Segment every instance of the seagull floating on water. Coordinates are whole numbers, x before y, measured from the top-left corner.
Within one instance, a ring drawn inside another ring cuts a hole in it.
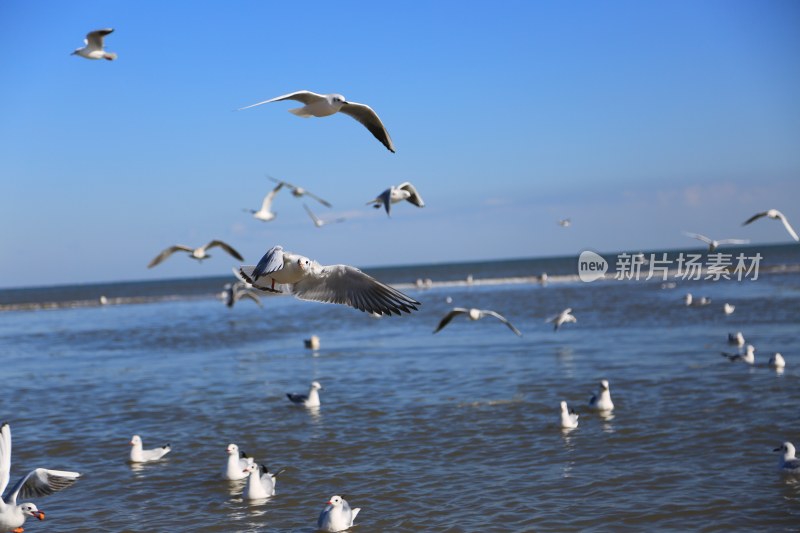
[[[741,331],[734,333],[728,333],[728,343],[732,345],[741,346],[745,346],[745,339]]]
[[[335,532],[344,531],[352,527],[357,516],[361,509],[357,508],[351,509],[347,501],[340,496],[335,495],[331,497],[326,506],[320,514],[317,523],[318,529],[327,532]]]
[[[212,247],[219,247],[238,260],[243,262],[243,257],[232,247],[226,243],[220,240],[213,240],[208,243],[198,248],[193,248],[183,245],[175,245],[165,249],[148,264],[148,268],[154,267],[162,262],[175,252],[181,251],[189,253],[191,258],[200,261],[212,257],[205,252]]]
[[[272,204],[276,195],[281,189],[284,183],[280,183],[275,187],[266,195],[262,201],[262,204],[259,210],[249,209],[245,208],[244,211],[251,213],[254,218],[266,222],[273,220],[278,215],[272,211]]]
[[[77,55],[91,60],[104,59],[112,61],[118,57],[116,53],[104,52],[104,38],[115,30],[111,28],[106,29],[102,29],[89,32],[84,40],[85,47],[76,49],[71,55]]]
[[[567,402],[562,400],[560,403],[560,422],[561,428],[566,429],[572,429],[578,427],[578,421],[579,415],[572,409],[568,409]]]
[[[608,380],[600,380],[598,393],[592,395],[589,401],[589,408],[606,412],[614,410],[614,405],[611,399],[609,384]]]
[[[779,462],[778,468],[783,472],[796,474],[800,474],[800,460],[795,457],[796,450],[793,444],[789,442],[784,442],[781,447],[774,449],[775,452],[784,452]]]
[[[733,313],[735,311],[735,307],[733,304],[725,303],[723,306],[723,310],[725,315],[729,315]]]
[[[169,443],[161,447],[147,450],[143,449],[143,443],[141,437],[138,435],[133,435],[130,444],[132,446],[130,452],[130,462],[135,463],[142,463],[156,461],[160,460],[164,456],[171,451],[171,447]]]
[[[334,223],[338,223],[346,221],[347,218],[341,217],[327,221],[323,220],[316,216],[306,204],[303,204],[303,206],[306,211],[316,227],[322,227],[322,226]]]
[[[775,209],[769,209],[768,211],[757,213],[742,224],[747,225],[756,220],[763,217],[780,220],[789,234],[796,241],[800,241],[800,238],[788,221],[788,219],[779,211]]]
[[[454,317],[459,315],[466,314],[471,321],[476,321],[487,316],[493,317],[503,322],[512,331],[518,336],[522,335],[520,331],[504,317],[500,314],[492,310],[485,310],[474,308],[469,309],[465,308],[455,307],[443,317],[437,327],[433,332],[434,334],[438,332],[451,322]]]
[[[31,516],[41,520],[45,520],[45,513],[32,503],[17,504],[17,498],[42,497],[64,489],[72,485],[81,475],[80,473],[39,468],[32,470],[18,480],[11,488],[6,491],[10,478],[11,452],[11,431],[8,423],[3,423],[0,429],[0,492],[3,496],[0,500],[0,531],[23,532],[22,527],[27,517]]]
[[[247,483],[243,491],[243,499],[248,500],[256,500],[265,499],[275,495],[276,479],[279,474],[283,472],[283,469],[274,474],[270,473],[267,466],[263,464],[259,465],[253,462],[242,471],[248,475]]]
[[[734,354],[725,352],[721,352],[721,355],[728,358],[731,362],[743,362],[751,365],[754,364],[754,355],[755,349],[753,345],[747,344],[745,354]]]
[[[228,458],[225,469],[222,476],[229,480],[241,480],[248,476],[248,473],[244,470],[254,462],[253,458],[249,457],[243,452],[241,452],[236,444],[232,443],[227,446],[226,451],[228,455]]]
[[[378,116],[373,109],[366,105],[347,101],[342,94],[319,94],[304,90],[301,90],[257,103],[238,109],[242,110],[268,103],[286,100],[293,100],[301,102],[305,106],[292,109],[288,111],[302,118],[317,117],[325,117],[340,112],[352,117],[364,126],[389,150],[394,153],[395,149],[388,132]]]
[[[288,393],[286,394],[289,400],[296,405],[301,405],[305,407],[318,407],[321,405],[318,391],[323,389],[321,385],[318,381],[312,381],[308,394],[300,394]]]
[[[709,252],[714,252],[719,246],[729,244],[747,244],[751,241],[743,239],[727,239],[715,240],[701,234],[692,233],[688,232],[684,232],[685,235],[696,239],[708,244],[709,248]]]
[[[684,302],[686,306],[696,306],[694,307],[702,306],[706,306],[711,304],[711,299],[706,297],[700,297],[699,299],[695,299],[691,293],[687,293],[684,298]]]
[[[781,353],[775,352],[768,361],[768,365],[773,368],[778,369],[784,369],[786,365],[785,360]]]
[[[409,182],[405,182],[397,186],[392,186],[382,192],[373,200],[367,202],[367,205],[373,205],[377,210],[383,205],[387,214],[390,215],[391,204],[398,203],[405,200],[419,207],[424,207],[424,202],[414,186]]]
[[[281,293],[275,287],[275,283],[287,285],[290,293],[299,299],[346,305],[365,312],[385,315],[407,313],[417,309],[420,303],[397,290],[380,282],[356,268],[348,265],[336,265],[324,266],[306,257],[289,252],[285,252],[281,246],[275,246],[268,251],[256,266],[241,266],[240,271],[243,277],[257,289],[268,292]]]
[[[577,322],[576,317],[571,314],[573,308],[566,308],[557,315],[551,317],[546,320],[547,323],[554,322],[554,331],[557,331],[562,324],[567,323],[573,322]]]
[[[317,196],[304,188],[297,186],[291,184],[285,181],[277,179],[271,176],[268,176],[271,180],[290,189],[293,196],[297,198],[304,196],[308,196],[316,200],[320,203],[327,207],[333,207],[330,203],[323,199]]]

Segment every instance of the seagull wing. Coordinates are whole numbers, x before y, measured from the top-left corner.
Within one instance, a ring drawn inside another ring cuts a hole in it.
[[[724,244],[746,244],[750,243],[750,241],[746,239],[725,239],[717,241],[719,242],[717,243],[721,245]]]
[[[709,238],[701,234],[692,233],[688,232],[684,232],[684,235],[701,241],[707,244],[711,244],[713,241]]]
[[[54,470],[50,470],[42,468],[36,468],[20,479],[8,493],[4,500],[15,503],[18,496],[22,498],[39,497],[45,496],[62,490],[70,486],[79,478],[81,474],[76,472]]]
[[[320,226],[324,223],[308,208],[306,204],[303,204],[303,206],[306,211],[316,226]]]
[[[314,199],[323,205],[329,208],[333,206],[327,201],[312,193],[308,191],[305,191],[305,195],[306,195]]]
[[[393,144],[388,132],[378,116],[369,106],[362,104],[352,102],[348,102],[341,107],[340,112],[350,116],[355,119],[363,125],[389,150],[394,153],[395,151]]]
[[[263,306],[258,296],[249,290],[243,290],[237,293],[237,299],[245,298],[249,298],[253,300],[259,307],[263,307]]]
[[[398,186],[398,190],[399,189],[405,190],[411,194],[406,200],[419,207],[424,207],[425,203],[413,185],[409,182],[405,182]]]
[[[9,423],[3,423],[0,429],[0,495],[2,495],[8,484],[10,476],[11,448],[11,433]]]
[[[441,320],[436,328],[433,333],[435,334],[449,324],[455,316],[468,313],[470,310],[463,308],[454,308],[444,316]]]
[[[518,336],[522,336],[521,332],[514,326],[504,317],[498,313],[494,311],[490,310],[482,310],[482,313],[485,315],[493,316],[505,324]]]
[[[103,50],[104,44],[104,37],[114,31],[113,29],[109,28],[107,29],[103,29],[90,32],[86,35],[86,39],[87,47],[96,50]]]
[[[258,278],[275,272],[284,268],[284,252],[282,246],[275,246],[266,252],[252,272],[252,279],[249,279],[246,272],[241,270],[240,271],[245,277],[246,280],[251,283],[258,280]]]
[[[743,225],[747,225],[758,219],[767,215],[767,212],[762,212],[754,215],[744,222]]]
[[[409,313],[417,308],[420,303],[397,290],[376,280],[355,267],[343,265],[322,266],[315,264],[311,273],[292,286],[292,292],[299,299],[346,305],[365,312],[383,315]]]
[[[226,243],[222,241],[218,240],[213,240],[207,244],[206,244],[205,248],[208,249],[215,247],[219,247],[235,258],[240,261],[244,260],[242,256],[233,247]]]
[[[178,251],[193,252],[193,248],[183,245],[174,245],[164,250],[149,263],[147,267],[151,268],[161,263],[173,253]]]
[[[269,211],[275,196],[278,192],[284,185],[289,185],[284,182],[278,182],[278,185],[267,194],[264,198],[262,202],[262,210]]]
[[[325,96],[308,91],[303,90],[280,96],[241,108],[237,110],[242,110],[273,102],[285,100],[295,100],[307,105],[326,98]]]
[[[795,241],[800,241],[800,238],[789,223],[788,220],[782,213],[778,212],[778,216],[780,220],[781,220],[787,231],[790,235]]]

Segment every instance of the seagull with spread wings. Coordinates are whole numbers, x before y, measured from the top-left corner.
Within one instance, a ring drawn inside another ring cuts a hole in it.
[[[800,238],[788,221],[784,214],[776,209],[769,209],[768,211],[757,213],[744,222],[743,225],[747,225],[760,218],[765,217],[773,219],[780,220],[791,237],[796,241],[800,241]]]
[[[208,243],[198,248],[193,248],[183,245],[175,245],[165,249],[148,264],[148,268],[154,267],[162,262],[175,252],[181,251],[189,253],[191,258],[201,261],[211,257],[206,251],[211,248],[215,247],[219,247],[238,260],[243,262],[243,257],[232,247],[226,243],[220,240],[213,240]]]
[[[77,55],[91,60],[104,59],[112,61],[118,57],[116,53],[109,53],[104,50],[104,38],[115,30],[109,28],[92,31],[88,33],[84,41],[85,46],[74,50],[71,55]]]
[[[455,307],[443,317],[434,332],[434,334],[441,330],[451,322],[455,316],[466,315],[472,321],[476,321],[487,316],[494,317],[502,322],[512,331],[518,336],[522,335],[520,331],[504,317],[500,314],[492,310],[485,310],[474,308],[469,309],[465,308]]]

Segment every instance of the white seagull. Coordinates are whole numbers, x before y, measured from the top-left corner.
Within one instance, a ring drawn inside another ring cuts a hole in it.
[[[161,447],[147,450],[143,449],[143,445],[141,437],[134,434],[130,442],[131,447],[130,454],[130,462],[135,463],[142,463],[156,461],[160,460],[164,456],[171,451],[171,447],[169,443]]]
[[[330,203],[307,190],[305,188],[293,185],[285,181],[277,179],[271,176],[267,176],[272,180],[280,185],[285,186],[290,189],[293,196],[297,198],[304,196],[308,196],[316,200],[320,203],[327,207],[333,207]]]
[[[259,210],[249,209],[245,208],[244,211],[252,213],[253,217],[259,220],[267,222],[272,220],[277,216],[271,209],[272,203],[276,195],[283,186],[283,183],[280,183],[270,191],[264,198],[261,206]]]
[[[568,408],[566,401],[560,401],[560,425],[562,429],[572,429],[578,427],[578,421],[579,415],[573,410]]]
[[[800,473],[800,459],[795,458],[795,448],[793,444],[789,442],[784,442],[781,447],[774,449],[775,452],[784,452],[779,462],[778,469],[784,472],[796,474],[796,473]]]
[[[233,283],[226,283],[223,288],[223,295],[224,301],[227,307],[232,308],[236,302],[244,298],[248,298],[254,301],[259,307],[263,307],[259,297],[249,285],[244,282],[238,281]]]
[[[692,233],[688,232],[684,232],[685,235],[701,241],[705,243],[709,246],[709,252],[714,252],[719,246],[727,244],[747,244],[751,241],[743,239],[727,239],[715,240],[701,234]]]
[[[269,292],[283,292],[275,289],[275,283],[288,285],[289,292],[299,299],[346,305],[365,312],[385,315],[407,313],[417,309],[420,303],[397,290],[376,280],[355,267],[344,265],[336,265],[324,266],[306,257],[289,252],[285,252],[281,246],[275,246],[267,252],[256,266],[240,266],[240,274],[257,289]]]
[[[367,105],[347,101],[342,94],[329,94],[323,95],[304,90],[301,90],[257,103],[238,109],[242,110],[268,103],[286,100],[293,100],[301,102],[305,106],[292,109],[288,111],[302,118],[317,117],[325,117],[340,112],[350,116],[362,124],[389,150],[394,153],[395,149],[389,134],[377,114]]]
[[[614,405],[611,398],[609,384],[608,380],[600,380],[599,389],[597,394],[592,395],[589,401],[589,408],[606,412],[614,410]]]
[[[275,495],[276,480],[277,476],[285,470],[283,469],[274,474],[270,473],[267,466],[263,464],[259,465],[253,462],[242,471],[248,475],[248,479],[242,495],[244,500],[256,500],[265,499]]]
[[[241,480],[248,476],[248,473],[244,470],[255,461],[243,452],[241,452],[236,444],[232,443],[227,446],[226,451],[228,455],[228,458],[225,469],[223,473],[223,477],[229,480]]]
[[[77,49],[70,55],[77,55],[91,60],[104,59],[112,61],[118,57],[116,53],[104,52],[104,38],[115,30],[109,28],[107,29],[102,29],[89,32],[84,40],[85,46]]]
[[[558,224],[562,227],[570,227],[571,223],[571,219],[567,218],[566,219],[562,219],[558,221]]]
[[[373,205],[377,210],[383,205],[387,214],[390,215],[391,204],[398,203],[405,200],[419,207],[424,207],[424,202],[414,186],[409,182],[404,182],[397,186],[392,186],[382,192],[373,200],[367,202],[367,205]]]
[[[357,508],[351,509],[347,501],[340,496],[334,495],[329,500],[326,506],[320,514],[317,523],[318,529],[327,532],[335,532],[344,531],[352,527],[357,516],[361,509]]]
[[[306,211],[316,227],[321,227],[328,224],[344,222],[347,218],[341,217],[327,221],[321,219],[314,214],[308,206],[304,202],[303,206]]]
[[[770,209],[770,210],[756,214],[743,223],[744,226],[756,220],[765,216],[769,218],[780,220],[792,238],[796,241],[800,241],[800,237],[798,235],[789,223],[787,218],[779,211],[775,209]]]
[[[785,359],[779,352],[775,352],[768,362],[769,366],[776,369],[784,369],[786,365]]]
[[[732,345],[739,346],[745,346],[745,339],[741,331],[734,333],[728,333],[728,343]]]
[[[733,313],[735,310],[735,305],[729,303],[725,303],[723,306],[723,310],[725,315],[729,315]]]
[[[213,240],[208,243],[198,248],[193,248],[183,245],[175,245],[165,249],[148,264],[148,268],[154,267],[162,262],[175,252],[182,251],[189,253],[191,258],[200,261],[212,257],[205,252],[212,247],[219,247],[238,260],[243,261],[243,257],[232,247],[226,243],[220,240]]]
[[[557,331],[562,324],[567,323],[573,322],[577,322],[576,317],[571,314],[573,308],[566,308],[557,315],[555,315],[547,319],[546,322],[554,322],[554,331]]]
[[[321,385],[318,381],[314,381],[310,384],[310,388],[308,394],[301,394],[287,393],[287,398],[296,405],[301,405],[305,407],[318,407],[321,405],[318,391],[323,389]]]
[[[80,477],[81,473],[37,468],[32,470],[18,480],[10,489],[6,490],[10,479],[11,453],[11,431],[8,423],[3,423],[0,429],[0,494],[4,495],[0,501],[0,531],[6,532],[10,531],[19,532],[24,531],[22,527],[27,517],[32,516],[40,520],[45,520],[45,513],[39,510],[35,504],[31,503],[17,504],[17,498],[40,497],[45,496],[69,487]]]
[[[728,358],[731,362],[743,362],[752,365],[755,363],[754,356],[755,349],[753,345],[748,344],[746,347],[746,354],[734,354],[725,352],[721,352],[721,355]]]
[[[476,321],[485,317],[488,316],[494,317],[502,322],[512,331],[518,336],[522,336],[521,332],[502,315],[492,310],[485,310],[474,308],[466,309],[468,308],[455,307],[442,318],[437,327],[433,332],[435,334],[449,324],[455,316],[466,314],[471,321]]]

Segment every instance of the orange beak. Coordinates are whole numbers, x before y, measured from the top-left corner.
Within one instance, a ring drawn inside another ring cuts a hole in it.
[[[41,521],[45,519],[45,513],[41,511],[37,511],[39,512],[34,513],[34,516]]]

